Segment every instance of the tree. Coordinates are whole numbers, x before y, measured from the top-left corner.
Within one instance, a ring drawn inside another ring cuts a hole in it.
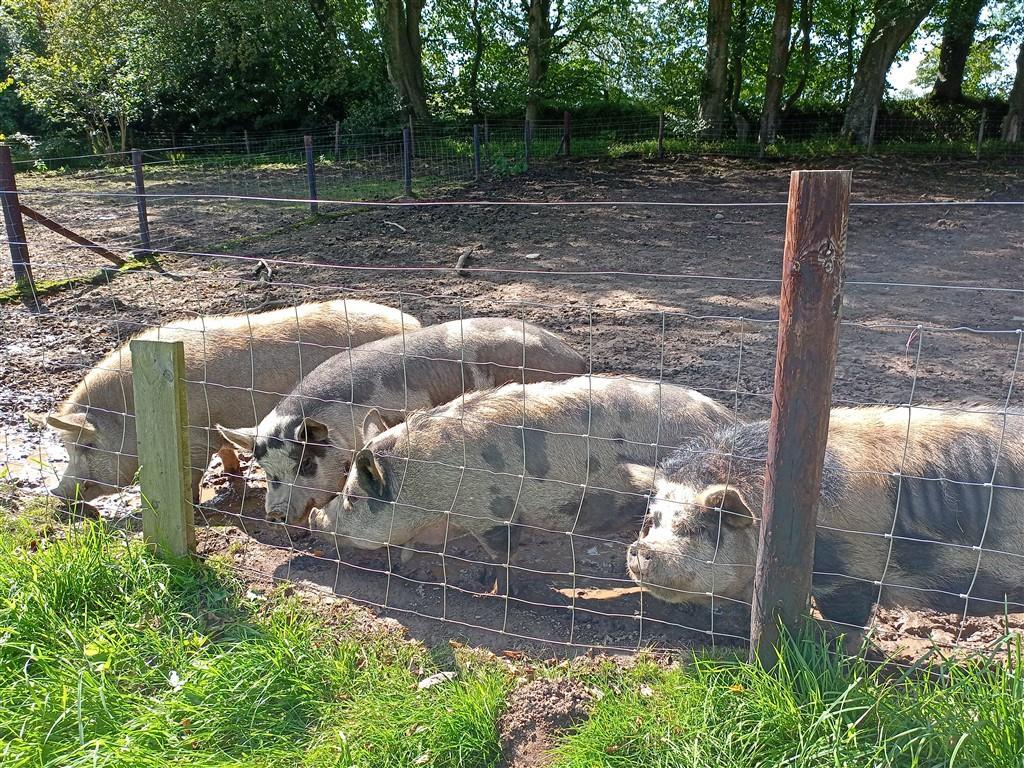
[[[1016,142],[1024,140],[1024,43],[1022,43],[1016,62],[1016,74],[1012,88],[1009,95],[1008,112],[1004,119],[1002,126],[1002,140],[1009,142]]]
[[[842,131],[852,142],[867,143],[874,111],[880,104],[885,88],[887,74],[899,50],[910,38],[934,5],[936,0],[875,0],[873,8],[873,22],[860,55],[844,119]]]
[[[700,123],[705,134],[711,138],[717,138],[721,135],[725,104],[727,96],[729,53],[728,48],[732,8],[732,0],[710,0],[707,17],[707,52],[701,86],[701,94],[698,114]]]
[[[528,65],[528,77],[526,111],[525,119],[532,125],[536,122],[539,110],[539,104],[544,95],[544,87],[550,65],[553,45],[553,30],[551,20],[551,0],[523,0],[527,17],[527,31],[526,42]]]
[[[429,118],[422,58],[423,52],[420,25],[424,0],[375,0],[378,21],[384,41],[389,78],[407,109],[418,119]]]
[[[793,0],[776,0],[772,32],[772,44],[767,73],[759,139],[759,143],[763,147],[774,142],[781,116],[781,102],[789,60],[789,53]]]
[[[939,58],[938,73],[930,96],[935,100],[949,102],[960,102],[964,100],[963,85],[967,62],[973,43],[981,11],[987,0],[949,0],[948,11],[943,27]]]
[[[813,20],[813,0],[801,0],[799,22],[801,59],[800,68],[800,74],[796,85],[793,91],[787,99],[784,111],[788,113],[797,103],[805,91],[813,64],[811,35]]]

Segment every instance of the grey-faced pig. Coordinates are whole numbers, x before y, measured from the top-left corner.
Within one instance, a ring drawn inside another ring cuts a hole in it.
[[[840,408],[832,410],[817,518],[812,592],[823,619],[850,628],[865,627],[877,602],[960,612],[1002,612],[1007,599],[1017,611],[1024,606],[1024,415],[914,408]],[[750,603],[762,505],[769,424],[762,421],[729,426],[686,450],[674,454],[659,467],[652,502],[638,540],[629,549],[627,564],[630,576],[653,595],[672,602],[706,602],[710,597]],[[636,487],[650,483],[649,469],[637,467]]]
[[[406,543],[449,526],[473,535],[493,559],[503,563],[514,548],[522,524],[553,531],[598,535],[637,526],[646,508],[644,496],[631,490],[627,468],[635,462],[654,467],[659,454],[688,443],[695,435],[735,420],[730,410],[694,390],[668,384],[604,376],[581,376],[558,382],[514,384],[470,395],[441,407],[412,415],[407,422],[376,435],[356,454],[342,494],[310,515],[310,528],[333,535],[357,547],[370,549]]]
[[[360,300],[339,299],[258,313],[181,319],[143,332],[137,338],[183,342],[186,369],[190,452],[194,494],[213,451],[219,449],[226,471],[237,471],[237,457],[212,426],[218,422],[239,423],[260,421],[303,375],[342,349],[421,327],[417,320],[392,308]],[[69,454],[69,465],[58,485],[50,491],[61,498],[87,501],[131,484],[138,469],[130,347],[126,342],[95,365],[56,412],[32,419],[59,431]]]
[[[252,453],[267,475],[266,513],[270,521],[303,522],[313,505],[322,506],[341,490],[354,452],[369,438],[361,430],[368,412],[375,407],[380,417],[374,428],[385,429],[403,421],[407,413],[447,403],[467,391],[494,387],[511,381],[529,383],[567,378],[587,371],[584,358],[553,333],[519,320],[500,318],[477,318],[449,322],[359,346],[330,358],[302,380],[256,428],[234,429],[218,427],[223,438],[238,448]]]

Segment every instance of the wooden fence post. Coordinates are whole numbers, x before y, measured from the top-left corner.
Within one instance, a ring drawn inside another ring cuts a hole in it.
[[[308,192],[310,203],[310,211],[313,216],[318,215],[318,209],[315,166],[313,151],[312,137],[307,134],[304,138],[304,143]]]
[[[571,113],[566,110],[563,114],[563,144],[566,157],[571,157],[571,144],[572,124]]]
[[[194,532],[190,459],[188,432],[183,342],[134,340],[130,342],[141,491],[143,502],[143,531],[145,541],[162,553],[174,556],[184,556],[194,551]]]
[[[334,155],[335,161],[340,160],[340,121],[336,120],[335,124],[334,141]]]
[[[770,668],[775,665],[781,625],[794,634],[807,612],[811,581],[817,506],[828,429],[841,310],[851,171],[795,171],[791,174],[784,254],[777,351],[759,548],[755,568],[751,623],[750,658]]]
[[[404,193],[406,197],[412,197],[412,136],[410,127],[405,127],[403,130],[403,167]]]
[[[530,153],[532,133],[530,121],[527,118],[524,122],[524,131],[523,135],[524,145],[524,170],[529,170]]]
[[[5,232],[11,255],[13,273],[15,284],[30,287],[34,284],[32,275],[28,249],[17,191],[10,147],[0,143],[0,209],[2,209],[5,225]]]
[[[870,152],[874,145],[879,107],[877,103],[873,108],[869,129],[867,144],[868,151]]]
[[[987,107],[983,107],[981,111],[978,130],[976,149],[976,160],[982,160],[982,148],[986,129],[987,117]]]
[[[244,131],[244,144],[247,157],[251,154],[249,135],[246,128]]]
[[[480,167],[481,163],[480,148],[480,126],[477,124],[473,124],[473,147],[474,169],[474,177],[478,182],[480,178]]]
[[[664,159],[664,130],[665,116],[663,112],[659,114],[657,134],[657,155],[659,160]]]
[[[147,254],[151,254],[151,241],[148,220],[147,200],[146,202],[141,149],[132,148],[131,153],[139,226],[140,241],[143,249]]]

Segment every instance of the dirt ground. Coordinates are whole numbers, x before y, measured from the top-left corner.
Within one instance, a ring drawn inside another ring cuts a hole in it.
[[[320,218],[308,223],[303,205],[193,198],[151,201],[150,224],[165,270],[122,273],[104,284],[73,287],[45,300],[39,309],[11,303],[0,308],[0,464],[27,494],[40,491],[61,467],[62,449],[25,425],[20,413],[54,406],[95,361],[140,328],[177,316],[250,310],[268,305],[347,294],[395,305],[429,323],[477,315],[519,316],[562,334],[590,357],[595,372],[634,374],[694,387],[754,418],[768,414],[789,167],[690,158],[671,161],[572,161],[541,165],[525,176],[468,186],[444,198],[477,202],[472,206],[342,208],[323,203]],[[1021,366],[1011,390],[1024,316],[1024,218],[1020,206],[954,204],[1024,200],[1021,171],[962,162],[908,163],[857,160],[847,253],[847,282],[835,393],[835,403],[1024,403]],[[479,551],[460,540],[445,559],[424,554],[406,570],[391,568],[389,553],[337,552],[304,532],[261,521],[261,484],[255,473],[242,495],[214,477],[206,494],[219,511],[199,533],[201,552],[231,557],[241,572],[307,583],[379,608],[429,645],[455,639],[497,649],[566,656],[587,649],[675,648],[740,643],[749,617],[734,606],[688,608],[663,604],[635,592],[625,576],[621,545],[603,541],[524,540],[517,599],[478,595]],[[92,238],[125,248],[134,246],[135,209],[129,198],[54,196],[45,190],[119,191],[126,182],[114,173],[65,181],[57,177],[18,179],[29,204]],[[1004,632],[1003,619],[975,619],[891,609],[879,616],[879,646],[915,658],[936,644],[980,648]],[[28,237],[37,275],[87,274],[102,264],[95,257],[30,224]],[[166,175],[155,189],[200,194],[292,189],[295,170],[253,179],[237,171],[222,179]],[[583,205],[500,205],[498,201],[579,202]],[[456,276],[452,265],[467,252],[469,273]],[[1024,629],[1024,613],[1009,616],[1009,629]],[[105,512],[123,516],[123,508],[111,503]]]

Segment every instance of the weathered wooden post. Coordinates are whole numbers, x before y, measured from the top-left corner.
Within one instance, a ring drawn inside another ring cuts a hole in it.
[[[665,116],[663,112],[659,114],[657,134],[657,155],[659,160],[664,159],[664,130]]]
[[[530,121],[527,118],[524,122],[524,131],[523,135],[524,145],[524,170],[529,171],[529,166],[532,134]]]
[[[10,146],[0,143],[0,209],[2,209],[5,225],[5,232],[11,254],[13,275],[16,284],[27,288],[33,286],[33,280],[28,249],[17,190]]]
[[[759,549],[755,567],[751,625],[750,658],[769,668],[775,666],[781,626],[795,635],[807,611],[813,563],[816,516],[829,419],[840,319],[851,178],[851,171],[795,171],[791,174],[784,254],[777,351]]]
[[[867,141],[867,148],[870,153],[874,145],[879,107],[877,103],[873,108],[872,113]]]
[[[567,109],[563,114],[563,144],[566,157],[571,157],[571,139],[572,125],[571,114]]]
[[[976,160],[980,161],[982,158],[982,150],[987,121],[987,107],[982,107],[979,123],[976,147]]]
[[[410,112],[408,123],[409,137],[410,157],[414,156],[415,147],[414,143],[415,139],[414,134],[414,127],[413,116]]]
[[[477,124],[473,124],[473,147],[474,169],[474,177],[478,182],[480,178],[480,167],[481,163],[480,150],[480,126]]]
[[[244,144],[247,157],[251,154],[251,151],[248,131],[246,129],[243,131],[244,135]]]
[[[404,192],[406,197],[412,197],[412,137],[410,127],[405,127],[403,130],[403,166]]]
[[[310,211],[313,216],[318,215],[318,209],[315,166],[313,150],[312,137],[307,134],[304,138],[304,144],[308,192]]]
[[[142,150],[133,147],[131,154],[139,228],[140,240],[142,248],[147,254],[151,254],[151,241],[148,220],[148,212],[145,191],[142,158]]]
[[[186,556],[194,550],[194,527],[188,430],[183,342],[134,340],[130,342],[141,492],[143,503],[143,532],[145,541],[162,553],[174,556]]]
[[[334,139],[334,156],[336,162],[340,159],[340,121],[336,120],[335,124]]]

